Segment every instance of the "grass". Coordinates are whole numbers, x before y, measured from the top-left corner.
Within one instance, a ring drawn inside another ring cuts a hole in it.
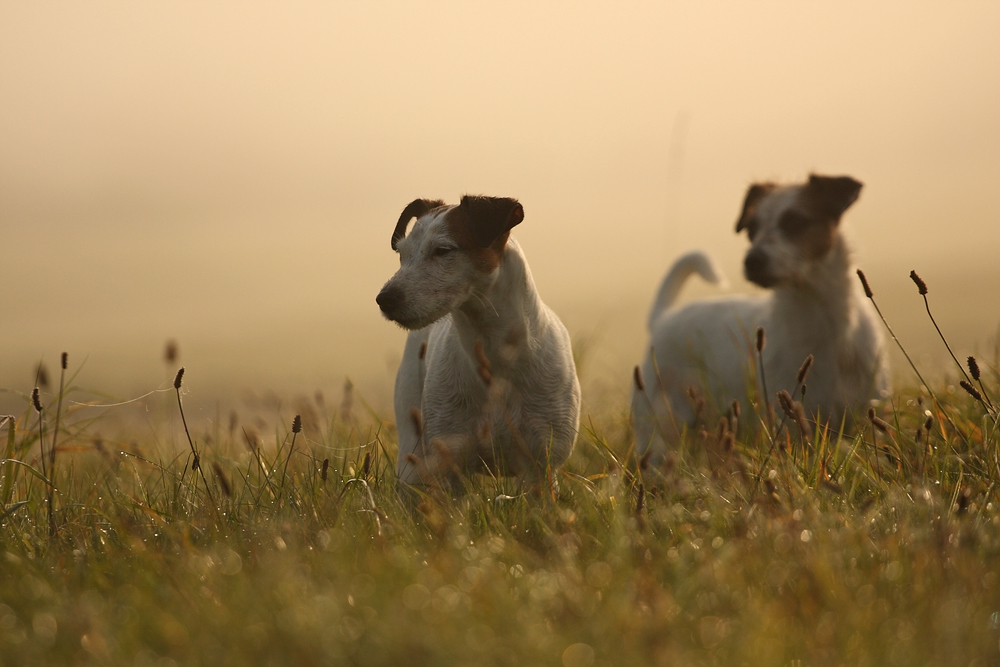
[[[154,665],[564,665],[1000,665],[1000,431],[992,405],[944,382],[933,395],[917,389],[894,394],[851,435],[798,425],[793,399],[777,427],[757,413],[718,422],[708,416],[689,430],[662,476],[637,474],[625,411],[585,419],[574,454],[552,488],[526,495],[512,480],[473,478],[459,500],[429,492],[410,504],[401,502],[393,473],[394,431],[375,414],[359,414],[349,399],[333,416],[315,402],[268,425],[187,428],[180,373],[167,394],[145,397],[146,424],[85,416],[94,410],[63,400],[79,390],[70,385],[1,423],[3,458],[0,468],[0,665],[75,664]],[[1000,396],[996,363],[973,378],[987,395]],[[40,437],[49,460],[61,401],[69,404],[58,430],[58,468],[41,456]],[[114,439],[96,435],[111,427],[119,432]]]

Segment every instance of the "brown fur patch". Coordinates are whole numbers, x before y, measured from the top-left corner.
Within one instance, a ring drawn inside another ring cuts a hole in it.
[[[750,186],[746,194],[741,212],[735,230],[738,233],[749,227],[751,218],[755,212],[757,203],[764,197],[777,188],[776,184],[770,183],[757,183]]]
[[[831,218],[838,222],[843,213],[856,201],[862,188],[862,183],[848,176],[829,177],[811,174],[808,182],[802,192],[800,199],[806,208],[821,216]]]
[[[396,250],[398,242],[405,237],[407,228],[410,222],[414,217],[419,218],[426,214],[430,211],[444,205],[444,201],[438,200],[418,199],[413,201],[405,207],[398,220],[391,239],[391,246],[393,250]]]
[[[836,239],[837,227],[843,214],[856,200],[863,184],[848,176],[834,177],[821,176],[813,174],[798,196],[794,206],[783,213],[778,223],[783,234],[792,242],[799,246],[807,257],[814,260],[824,257],[831,249]]]
[[[475,226],[481,222],[474,219],[472,213],[466,206],[458,206],[449,211],[446,215],[446,225],[452,238],[458,245],[470,257],[476,269],[484,273],[491,273],[499,267],[509,235],[509,228],[498,235],[485,248],[480,243],[482,236],[476,232]]]

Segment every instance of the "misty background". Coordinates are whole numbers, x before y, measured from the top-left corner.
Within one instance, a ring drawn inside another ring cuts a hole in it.
[[[247,393],[337,393],[348,375],[373,406],[386,407],[405,334],[381,318],[373,297],[399,264],[388,242],[399,211],[416,196],[456,202],[463,193],[518,197],[527,211],[516,231],[544,300],[563,318],[583,355],[581,372],[590,396],[623,396],[646,342],[645,315],[663,273],[676,256],[692,248],[709,249],[737,291],[752,291],[739,274],[747,241],[732,232],[746,187],[756,179],[801,180],[810,172],[854,175],[866,187],[843,221],[858,260],[899,337],[926,371],[944,369],[946,357],[907,273],[915,268],[929,285],[931,306],[957,352],[992,359],[1000,310],[1000,3],[535,3],[481,3],[3,3],[0,19],[0,387],[28,394],[40,359],[53,375],[65,350],[82,386],[127,398],[167,384],[163,344],[176,339],[192,398],[230,400]],[[693,279],[684,298],[718,293]],[[20,398],[0,393],[0,409],[24,409]],[[915,382],[897,357],[897,383]]]

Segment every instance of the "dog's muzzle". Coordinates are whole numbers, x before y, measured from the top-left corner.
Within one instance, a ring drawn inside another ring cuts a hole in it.
[[[376,296],[376,301],[384,315],[390,319],[395,319],[393,314],[397,314],[403,304],[404,298],[402,290],[394,287],[386,287]]]
[[[769,258],[766,253],[756,248],[752,248],[745,256],[744,265],[744,276],[750,281],[762,287],[770,287],[775,281],[769,270],[770,266]]]

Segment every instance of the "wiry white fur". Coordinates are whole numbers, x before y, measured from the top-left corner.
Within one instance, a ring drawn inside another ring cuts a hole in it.
[[[696,387],[718,414],[726,411],[732,399],[740,400],[743,414],[748,414],[748,394],[760,389],[755,348],[755,330],[762,326],[767,334],[762,363],[772,405],[779,390],[794,391],[800,366],[810,353],[815,360],[806,380],[808,388],[804,403],[807,413],[839,429],[843,419],[851,428],[851,415],[888,390],[889,374],[882,339],[871,305],[860,292],[845,241],[838,230],[829,253],[817,260],[809,259],[783,235],[776,222],[794,200],[800,186],[786,186],[767,195],[757,208],[758,225],[752,246],[766,255],[774,289],[767,296],[735,296],[697,301],[677,309],[670,308],[685,278],[693,272],[689,267],[708,262],[687,254],[669,271],[650,317],[651,344],[640,367],[645,390],[633,386],[632,406],[637,452],[641,454],[651,448],[658,457],[696,417],[687,389]]]
[[[454,483],[459,474],[484,470],[538,480],[548,467],[557,468],[570,456],[579,425],[580,393],[568,332],[555,314],[540,300],[524,256],[515,239],[508,239],[498,269],[485,274],[450,237],[445,222],[448,206],[430,212],[416,222],[411,233],[398,244],[402,266],[383,288],[397,287],[405,291],[405,312],[394,319],[410,330],[396,380],[394,404],[399,437],[398,478],[409,485],[437,480]],[[489,363],[490,382],[483,381],[478,344]],[[414,415],[420,415],[424,433],[418,433]],[[435,256],[436,249],[451,246],[455,250]],[[420,350],[426,343],[426,356],[420,360]]]

